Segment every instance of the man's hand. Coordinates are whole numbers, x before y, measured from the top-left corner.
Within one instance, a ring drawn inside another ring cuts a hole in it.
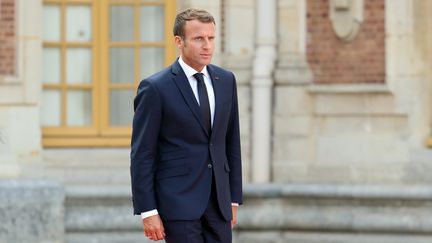
[[[236,223],[236,215],[237,207],[239,206],[232,206],[232,217],[231,226],[233,229]]]
[[[151,240],[155,241],[162,240],[165,238],[165,234],[163,224],[161,219],[159,215],[155,215],[143,219],[143,224],[144,234]]]

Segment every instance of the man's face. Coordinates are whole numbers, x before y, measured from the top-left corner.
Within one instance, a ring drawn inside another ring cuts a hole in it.
[[[184,27],[184,38],[177,36],[175,38],[176,43],[180,51],[183,61],[197,71],[201,71],[206,65],[210,64],[213,53],[215,46],[215,23],[203,23],[197,20],[190,20],[192,21],[187,21]]]

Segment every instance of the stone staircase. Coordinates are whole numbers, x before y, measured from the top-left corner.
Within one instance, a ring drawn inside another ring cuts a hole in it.
[[[44,177],[62,183],[65,188],[65,243],[144,243],[149,242],[143,235],[139,216],[132,216],[132,209],[129,167],[129,149],[46,149],[43,154],[44,166]]]
[[[66,186],[65,213],[66,242],[71,243],[126,243],[151,242],[146,240],[142,232],[140,217],[132,215],[132,209],[130,188],[126,186],[81,186]]]
[[[378,243],[427,243],[432,242],[432,188],[421,186],[380,186],[330,185],[271,184],[267,185],[245,185],[245,205],[240,208],[238,215],[238,226],[234,233],[234,243]],[[130,189],[124,186],[70,186],[66,188],[65,217],[66,243],[97,243],[101,242],[120,243],[150,242],[143,237],[139,216],[132,216]]]
[[[432,242],[432,187],[425,185],[354,185],[328,184],[276,184],[258,185],[248,184],[244,186],[245,198],[245,205],[240,208],[238,214],[238,223],[233,236],[233,243],[428,243]],[[69,150],[48,150],[44,155],[45,164],[44,173],[45,178],[60,181],[65,189],[64,213],[65,243],[141,243],[151,242],[144,237],[139,216],[132,216],[132,208],[129,175],[129,155],[127,149]],[[430,158],[428,154],[421,158]]]

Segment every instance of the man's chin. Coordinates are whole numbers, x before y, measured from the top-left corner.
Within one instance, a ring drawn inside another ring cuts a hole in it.
[[[201,64],[205,66],[210,64],[211,62],[211,58],[203,60],[202,60]]]

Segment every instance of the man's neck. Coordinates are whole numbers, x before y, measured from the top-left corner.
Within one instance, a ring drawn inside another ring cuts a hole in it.
[[[196,71],[197,72],[203,72],[203,71],[206,67],[207,66],[203,66],[200,68],[195,68],[184,60],[180,54],[179,61],[181,61],[183,65],[185,65],[190,68]]]
[[[193,76],[195,73],[200,72],[206,76],[210,75],[208,73],[207,66],[203,66],[205,67],[201,70],[199,71],[196,70],[186,63],[184,61],[180,56],[178,61],[181,67],[188,78]]]

